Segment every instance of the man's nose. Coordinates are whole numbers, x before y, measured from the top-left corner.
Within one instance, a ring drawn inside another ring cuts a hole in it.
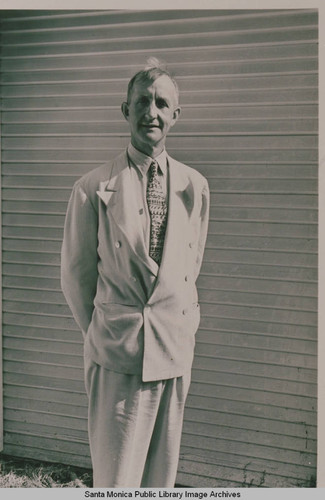
[[[148,106],[146,112],[149,118],[155,118],[157,114],[157,108],[154,101],[152,101]]]

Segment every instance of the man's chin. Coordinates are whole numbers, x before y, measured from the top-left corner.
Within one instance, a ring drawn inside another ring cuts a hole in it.
[[[142,135],[141,138],[137,137],[137,140],[132,139],[131,141],[134,147],[140,151],[150,156],[152,155],[152,153],[156,148],[163,149],[164,145],[164,138],[162,138],[160,133],[157,137],[153,134],[145,134],[147,135]]]
[[[145,131],[142,135],[142,142],[147,143],[153,146],[157,144],[163,139],[160,129],[155,128],[157,129],[149,129]]]

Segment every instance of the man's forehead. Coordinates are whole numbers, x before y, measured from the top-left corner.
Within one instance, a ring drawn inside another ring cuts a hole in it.
[[[139,81],[135,82],[133,91],[138,94],[148,94],[157,93],[160,95],[166,94],[167,95],[173,95],[177,99],[177,93],[174,85],[171,79],[166,75],[162,75],[153,81],[149,80]]]

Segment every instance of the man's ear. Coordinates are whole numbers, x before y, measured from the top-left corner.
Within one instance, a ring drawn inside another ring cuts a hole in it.
[[[126,120],[128,120],[129,114],[129,107],[127,102],[123,102],[121,106],[121,109],[122,113]]]
[[[181,108],[179,107],[178,107],[174,109],[173,114],[173,119],[172,126],[176,123],[179,117],[181,112]]]

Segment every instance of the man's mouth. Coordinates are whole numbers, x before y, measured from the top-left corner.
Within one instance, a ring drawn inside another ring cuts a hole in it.
[[[154,124],[142,124],[143,127],[148,128],[159,128],[159,126]]]

